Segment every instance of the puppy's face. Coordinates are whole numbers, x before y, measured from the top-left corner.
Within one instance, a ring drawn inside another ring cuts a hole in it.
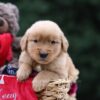
[[[60,35],[52,33],[38,32],[40,33],[30,34],[28,41],[28,43],[27,48],[30,55],[35,61],[41,64],[45,64],[49,63],[53,60],[60,54],[61,50],[61,39]]]
[[[64,49],[64,45],[62,45],[66,43],[64,43],[62,43],[63,38],[66,40],[63,35],[63,37],[62,37],[62,33],[59,32],[61,32],[59,28],[58,27],[58,26],[52,24],[54,23],[49,24],[51,23],[45,23],[45,25],[43,21],[42,23],[44,24],[38,23],[38,26],[37,24],[32,26],[26,33],[26,37],[25,35],[22,41],[22,49],[24,45],[24,50],[26,46],[27,53],[28,52],[32,59],[34,59],[37,63],[42,64],[47,64],[51,62],[57,57],[59,56],[62,50],[62,48]],[[65,49],[68,47],[67,43],[66,45],[67,47],[65,47]],[[63,42],[65,42],[64,40]]]

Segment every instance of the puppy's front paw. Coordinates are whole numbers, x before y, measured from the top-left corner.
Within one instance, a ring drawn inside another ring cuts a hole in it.
[[[33,79],[32,86],[35,92],[39,92],[43,90],[43,88],[44,90],[47,84],[47,82],[39,80]]]
[[[26,72],[22,70],[19,69],[17,72],[17,78],[19,81],[23,81],[27,79],[28,78],[30,73],[26,71]]]

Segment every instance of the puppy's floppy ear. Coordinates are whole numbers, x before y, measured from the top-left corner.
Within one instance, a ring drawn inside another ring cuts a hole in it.
[[[26,50],[28,39],[28,33],[27,30],[24,36],[23,36],[20,42],[21,49],[22,51]]]
[[[69,45],[67,38],[63,35],[65,34],[62,34],[62,48],[64,52],[67,52]]]

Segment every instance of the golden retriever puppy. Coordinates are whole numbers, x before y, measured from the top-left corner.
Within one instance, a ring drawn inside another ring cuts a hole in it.
[[[47,21],[39,21],[32,25],[26,32],[21,41],[21,46],[22,52],[19,59],[19,68],[17,72],[17,76],[18,80],[22,81],[23,80],[27,79],[31,73],[33,68],[34,68],[39,65],[40,67],[41,65],[41,70],[36,76],[33,80],[32,85],[35,91],[38,92],[44,89],[46,89],[45,88],[49,82],[54,80],[61,79],[67,79],[72,81],[76,80],[77,77],[79,72],[78,71],[75,67],[72,61],[67,52],[68,46],[69,46],[68,42],[63,33],[57,24],[51,21],[45,20]]]

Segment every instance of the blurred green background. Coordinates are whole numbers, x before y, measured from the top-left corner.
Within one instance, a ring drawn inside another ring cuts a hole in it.
[[[78,89],[78,96],[77,94],[78,100],[100,100],[100,55],[100,10],[100,0],[0,0],[0,1],[5,2],[11,2],[17,5],[20,11],[20,20],[19,22],[20,26],[20,30],[17,35],[23,35],[27,28],[31,26],[31,24],[38,20],[42,20],[47,19],[52,20],[59,24],[59,25],[65,34],[69,41],[70,46],[68,51],[73,60],[73,61],[78,69],[80,70],[80,77],[78,81],[79,88]]]

